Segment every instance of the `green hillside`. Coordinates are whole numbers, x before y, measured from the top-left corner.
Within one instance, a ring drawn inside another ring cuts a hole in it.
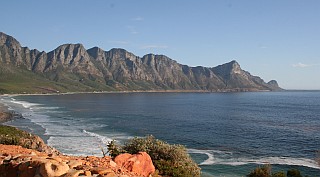
[[[103,87],[95,85],[90,86],[88,81],[83,80],[79,81],[79,78],[71,78],[67,75],[61,74],[60,78],[56,81],[47,79],[44,75],[40,75],[28,70],[18,67],[13,67],[13,66],[1,63],[0,68],[0,94],[6,94],[21,93],[25,94],[32,93],[50,93],[67,92],[78,91],[76,92],[96,91],[98,87],[102,90],[112,90],[107,87]]]

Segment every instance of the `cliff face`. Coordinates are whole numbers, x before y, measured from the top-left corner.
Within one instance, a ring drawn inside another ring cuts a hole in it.
[[[0,32],[0,63],[27,70],[42,76],[51,81],[65,84],[64,87],[68,87],[68,84],[89,90],[187,90],[220,91],[239,91],[276,90],[280,89],[275,81],[265,83],[262,79],[247,72],[241,69],[240,65],[235,61],[212,68],[202,67],[191,67],[180,64],[166,56],[162,55],[147,54],[141,58],[123,49],[112,49],[108,52],[96,47],[86,50],[82,44],[65,44],[48,53],[39,51],[35,49],[31,50],[26,47],[21,47],[20,43],[12,37]]]

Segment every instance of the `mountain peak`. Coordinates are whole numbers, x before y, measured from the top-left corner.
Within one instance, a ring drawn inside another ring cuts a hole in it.
[[[229,75],[234,73],[239,74],[243,71],[242,70],[239,64],[236,60],[233,60],[229,62],[218,66],[213,69],[218,73],[221,74],[221,72],[223,72],[225,76],[226,74]]]
[[[2,32],[0,32],[0,46],[6,45],[9,46],[20,46],[20,43],[13,37]]]
[[[66,48],[71,48],[69,47],[74,48],[81,48],[85,49],[85,47],[83,46],[84,45],[79,43],[75,44],[67,43],[69,44],[63,44],[56,48],[57,49],[61,49],[61,48],[65,49]]]
[[[136,56],[132,53],[127,51],[127,50],[120,48],[113,48],[106,53],[112,58],[122,59],[126,59],[133,60],[137,58],[137,56]]]
[[[233,60],[228,63],[225,64],[227,65],[231,65],[233,67],[240,67],[240,64],[235,60]]]

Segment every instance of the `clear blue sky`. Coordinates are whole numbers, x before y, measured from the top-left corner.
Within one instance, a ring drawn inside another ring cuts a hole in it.
[[[112,48],[123,48],[139,56],[149,53],[164,54],[180,63],[192,66],[204,66],[211,67],[234,60],[238,61],[243,69],[267,81],[274,79],[278,81],[281,87],[288,89],[320,89],[320,0],[156,0],[55,0],[51,1],[35,0],[27,1],[9,0],[0,3],[0,31],[15,37],[22,45],[48,52],[65,43],[81,43],[88,49],[95,46],[108,50]]]

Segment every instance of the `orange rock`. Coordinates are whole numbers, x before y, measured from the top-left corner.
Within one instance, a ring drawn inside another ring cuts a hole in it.
[[[82,170],[79,171],[79,170],[70,169],[67,174],[63,175],[63,177],[77,177],[81,174],[84,174],[84,171]]]
[[[98,176],[104,177],[106,176],[111,177],[115,176],[128,177],[141,177],[142,175],[131,173],[127,169],[117,165],[109,156],[105,157],[101,157],[89,156],[85,157],[81,156],[54,155],[50,155],[47,153],[38,152],[33,150],[23,148],[19,146],[5,145],[0,144],[0,177],[51,177],[55,176],[64,177],[74,177],[86,175],[87,177]],[[133,156],[129,154],[127,159],[134,160],[138,160],[138,158],[130,158]],[[135,169],[134,167],[129,169]],[[119,174],[121,171],[121,175]]]
[[[19,177],[34,177],[36,172],[36,168],[34,168],[30,167],[22,171],[20,171]]]
[[[117,175],[113,172],[109,173],[104,177],[118,177],[118,175]]]
[[[125,168],[129,171],[137,174],[146,177],[155,172],[155,168],[153,164],[150,156],[145,152],[140,152],[137,154],[132,155],[127,153],[118,155],[115,159],[115,162],[120,166]]]
[[[45,163],[40,165],[39,171],[40,173],[43,177],[47,177],[60,176],[68,172],[69,168],[70,167],[66,164],[61,162],[53,161],[49,161]]]
[[[101,167],[97,167],[93,168],[90,170],[92,174],[98,174],[103,175],[108,173],[113,172],[112,169]]]
[[[109,163],[111,167],[115,168],[117,165],[113,160],[109,160],[111,161]]]
[[[71,169],[76,167],[82,165],[82,161],[74,160],[70,160],[68,164],[70,168]]]
[[[52,160],[59,161],[57,162],[62,162],[62,159],[58,157],[49,157],[47,159]]]
[[[84,171],[85,176],[91,176],[92,175],[90,171]]]
[[[32,159],[30,162],[30,166],[34,167],[38,167],[42,164],[47,162],[47,160],[43,159]]]

